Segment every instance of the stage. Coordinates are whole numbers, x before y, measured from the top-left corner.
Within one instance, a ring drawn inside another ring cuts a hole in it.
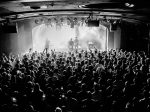
[[[107,43],[106,38],[107,40],[106,31],[106,27],[102,26],[96,27],[78,26],[76,26],[73,28],[72,29],[69,25],[65,24],[59,28],[54,27],[56,26],[48,26],[44,24],[40,24],[42,25],[36,26],[36,27],[32,29],[33,49],[33,51],[35,51],[42,52],[44,49],[44,47],[47,39],[49,42],[49,50],[62,51],[68,51],[69,49],[69,41],[72,39],[74,41],[76,37],[78,40],[78,49],[82,49],[87,50],[89,49],[89,43],[93,43],[94,47],[100,50],[106,50],[107,46],[106,47]]]

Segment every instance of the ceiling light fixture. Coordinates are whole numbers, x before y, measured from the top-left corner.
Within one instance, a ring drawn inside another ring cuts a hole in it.
[[[41,9],[47,9],[47,6],[45,5],[40,6]]]
[[[129,8],[130,7],[134,7],[134,4],[130,4]]]
[[[80,5],[77,7],[81,8],[85,8],[85,5]]]
[[[125,7],[126,6],[131,8],[135,6],[134,4],[130,3],[125,3]]]
[[[28,9],[30,9],[30,6],[23,6],[23,8]]]

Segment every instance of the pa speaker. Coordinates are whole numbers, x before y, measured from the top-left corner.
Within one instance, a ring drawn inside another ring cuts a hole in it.
[[[87,23],[88,27],[99,27],[99,20],[88,20]]]
[[[14,24],[6,24],[2,25],[0,29],[1,31],[0,32],[3,33],[17,33],[17,27],[16,23],[12,23]]]

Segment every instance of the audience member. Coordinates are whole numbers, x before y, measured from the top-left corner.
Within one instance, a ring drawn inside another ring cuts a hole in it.
[[[145,52],[129,52],[121,50],[117,50],[101,51],[95,49],[95,51],[86,51],[84,50],[76,52],[62,52],[52,51],[49,53],[43,53],[33,52],[27,53],[21,56],[7,56],[3,54],[1,57],[0,62],[0,111],[3,112],[11,112],[9,111],[18,112],[20,111],[25,112],[92,112],[130,112],[139,111],[149,112],[150,110],[150,68],[150,60]]]

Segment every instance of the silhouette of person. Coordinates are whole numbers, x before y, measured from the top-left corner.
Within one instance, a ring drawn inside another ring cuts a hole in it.
[[[72,39],[72,37],[69,42],[69,50],[73,50],[74,43]]]
[[[49,49],[49,47],[50,41],[48,39],[46,39],[45,46],[43,53],[46,52],[46,55]]]

